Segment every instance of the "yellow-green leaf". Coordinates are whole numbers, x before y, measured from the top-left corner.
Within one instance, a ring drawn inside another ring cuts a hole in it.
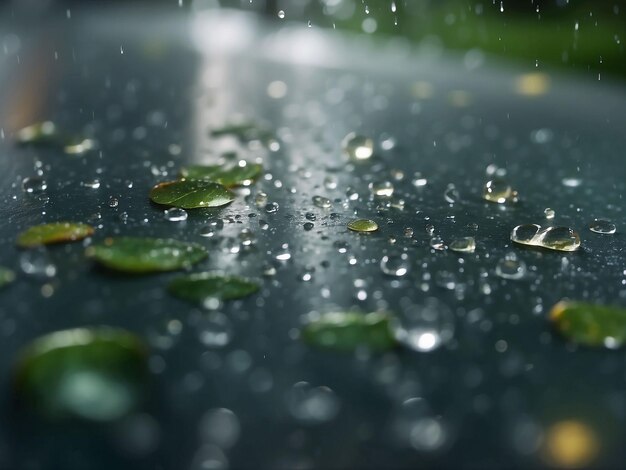
[[[158,204],[186,209],[215,207],[219,207],[230,203],[234,198],[234,194],[219,183],[199,180],[181,180],[179,181],[161,183],[153,187],[150,193],[150,199],[154,202]]]
[[[82,240],[94,233],[94,228],[86,224],[69,222],[58,222],[38,225],[31,227],[17,236],[17,246],[24,248],[29,248],[43,245]]]
[[[552,308],[549,314],[549,318],[556,330],[572,342],[588,346],[598,346],[614,349],[622,346],[626,340],[626,309],[619,307],[572,301],[561,301]]]
[[[101,244],[93,245],[87,249],[87,255],[105,267],[116,270],[132,273],[145,273],[175,270],[189,267],[208,256],[206,249],[198,244],[188,243],[170,239],[147,238],[139,237],[120,237],[118,238],[108,238]]]

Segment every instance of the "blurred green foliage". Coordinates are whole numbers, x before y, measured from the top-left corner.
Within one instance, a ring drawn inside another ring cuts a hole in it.
[[[523,60],[533,67],[554,66],[587,71],[595,76],[607,74],[626,78],[626,55],[624,45],[626,38],[626,0],[394,0],[268,0],[264,1],[222,0],[222,5],[262,10],[278,19],[278,11],[284,11],[285,20],[310,21],[313,25],[361,32],[374,35],[399,35],[417,42],[427,38],[441,43],[444,47],[459,51],[477,49],[509,59]]]

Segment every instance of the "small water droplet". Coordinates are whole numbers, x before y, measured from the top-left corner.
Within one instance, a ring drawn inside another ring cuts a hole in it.
[[[309,231],[313,229],[314,228],[314,224],[311,222],[307,222],[303,224],[303,227],[305,231]]]
[[[503,204],[509,202],[518,202],[518,194],[506,181],[499,179],[493,179],[486,183],[483,190],[483,199],[500,204]]]
[[[523,278],[526,274],[527,270],[526,265],[523,261],[519,259],[515,253],[509,253],[496,264],[495,273],[499,278],[515,280]]]
[[[319,196],[318,197],[317,195],[312,197],[313,204],[317,207],[325,209],[331,208],[332,204],[331,200],[325,197]]]
[[[462,237],[454,239],[450,244],[449,247],[452,251],[467,253],[472,253],[476,250],[476,246],[474,237]]]
[[[431,238],[430,243],[430,247],[435,250],[442,251],[447,249],[447,247],[444,242],[442,238],[438,236],[435,236]]]
[[[454,317],[450,309],[435,298],[428,298],[423,305],[412,304],[404,305],[392,320],[392,330],[395,337],[398,341],[413,350],[421,352],[428,352],[433,351],[452,339],[454,332]]]
[[[577,177],[567,177],[562,179],[562,184],[567,187],[577,187],[581,185],[582,183],[582,179]]]
[[[164,211],[164,215],[165,219],[174,222],[178,222],[187,220],[189,214],[184,209],[178,208],[171,208]]]
[[[275,213],[279,210],[279,206],[278,203],[274,202],[270,202],[272,203],[267,203],[265,206],[265,212],[270,213]]]
[[[457,203],[460,199],[460,195],[455,185],[453,184],[449,184],[444,192],[444,197],[445,201],[451,204]]]
[[[394,188],[393,184],[389,181],[381,181],[379,182],[373,182],[368,185],[369,189],[373,196],[381,198],[390,198],[394,192]]]
[[[200,341],[204,345],[211,348],[221,348],[229,344],[232,338],[232,326],[230,320],[223,314],[219,312],[211,312],[203,316],[196,327]]]
[[[417,172],[413,175],[412,183],[414,187],[422,187],[426,185],[428,181],[425,177],[423,177],[421,173]]]
[[[374,142],[371,138],[359,135],[355,133],[351,133],[344,137],[342,144],[342,148],[345,154],[351,159],[357,161],[363,161],[368,160],[372,157],[374,150]]]
[[[111,196],[109,199],[108,204],[109,207],[114,208],[118,206],[119,204],[119,200],[116,198]]]
[[[266,203],[267,205],[268,196],[266,193],[262,192],[258,192],[255,196],[255,204],[260,207],[265,205]]]
[[[407,253],[403,253],[398,255],[387,255],[383,256],[380,263],[380,267],[383,273],[389,276],[396,277],[401,277],[405,275],[409,272],[410,266]]]
[[[277,15],[280,19],[284,19],[285,17],[285,12],[283,10],[279,10],[277,14]]]
[[[613,223],[608,220],[604,219],[594,219],[589,226],[589,228],[592,232],[600,234],[612,234],[616,233],[616,227]]]
[[[94,180],[89,180],[82,182],[82,186],[92,189],[97,189],[99,188],[101,184],[99,179],[92,179]]]
[[[22,187],[23,191],[29,194],[37,194],[43,192],[47,189],[47,184],[42,178],[38,177],[27,177],[22,180]]]
[[[556,214],[554,210],[550,208],[546,208],[544,211],[544,216],[545,214],[546,219],[554,219],[554,218]]]

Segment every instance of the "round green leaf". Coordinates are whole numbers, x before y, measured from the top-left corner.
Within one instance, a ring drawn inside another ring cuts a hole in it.
[[[81,240],[92,235],[94,231],[93,227],[82,223],[62,222],[43,224],[31,227],[20,234],[17,239],[17,246],[24,248],[29,248],[47,244],[50,244]]]
[[[390,325],[390,318],[387,314],[375,312],[366,314],[355,312],[335,312],[324,314],[312,320],[302,328],[301,333],[303,340],[310,344],[327,349],[346,351],[352,351],[358,348],[366,348],[378,351],[388,350],[396,346],[397,342],[393,336]]]
[[[192,166],[181,169],[181,176],[187,179],[212,181],[228,187],[243,185],[257,178],[261,173],[263,168],[261,164],[247,163],[244,165],[237,165],[228,167],[217,165],[206,165],[208,166],[198,165]]]
[[[560,301],[550,311],[549,318],[557,331],[573,342],[589,346],[596,346],[614,349],[622,346],[626,340],[626,309],[617,307],[570,301]]]
[[[197,244],[187,243],[170,239],[165,239],[134,237],[120,237],[118,238],[108,238],[101,244],[91,246],[86,250],[88,255],[107,268],[133,273],[143,273],[175,270],[188,267],[204,259],[208,254],[205,248]]]
[[[153,187],[150,193],[150,199],[154,202],[158,204],[177,207],[187,209],[213,207],[219,207],[229,203],[234,199],[234,194],[223,186],[217,183],[213,182],[198,180],[182,180],[178,181],[161,183]]]
[[[183,276],[175,279],[169,284],[168,289],[174,295],[180,298],[194,302],[202,303],[208,298],[217,298],[221,300],[232,300],[242,298],[250,295],[258,291],[260,286],[256,283],[246,279],[233,276],[225,276],[208,272],[206,273],[198,273],[187,276]]]
[[[74,329],[55,332],[38,338],[25,348],[17,362],[15,378],[16,393],[26,404],[50,419],[75,418],[101,422],[116,420],[134,410],[141,402],[148,375],[146,347],[138,338],[129,332],[108,327]]]
[[[11,270],[7,268],[0,266],[0,288],[14,281],[15,279],[15,273]]]

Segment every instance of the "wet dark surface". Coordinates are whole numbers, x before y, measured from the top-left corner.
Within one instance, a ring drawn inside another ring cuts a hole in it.
[[[203,468],[192,462],[203,445],[199,424],[206,410],[228,408],[236,414],[242,431],[233,447],[221,449],[233,468],[526,468],[545,464],[543,447],[532,444],[555,423],[572,419],[586,424],[600,445],[592,464],[600,469],[623,466],[626,420],[624,352],[573,348],[551,332],[545,314],[563,297],[625,306],[624,215],[626,100],[623,84],[547,75],[490,63],[469,71],[462,57],[449,57],[424,46],[412,51],[405,43],[369,44],[303,27],[277,29],[240,15],[185,17],[142,11],[119,14],[99,11],[74,13],[71,21],[47,24],[24,33],[5,23],[8,32],[21,35],[20,53],[1,56],[0,95],[0,203],[0,263],[19,272],[17,281],[0,292],[0,388],[5,399],[0,424],[1,468]],[[10,409],[10,369],[19,349],[34,337],[53,330],[99,324],[125,327],[152,344],[153,394],[136,420],[109,426],[47,425]],[[34,224],[61,220],[87,221],[98,228],[94,241],[113,235],[165,236],[204,244],[212,254],[194,270],[219,270],[262,280],[261,294],[219,308],[231,324],[232,338],[224,348],[209,348],[199,340],[208,314],[166,294],[165,287],[174,274],[132,277],[101,272],[85,259],[82,243],[53,247],[32,255],[37,259],[46,256],[57,266],[56,277],[40,280],[19,271],[25,253],[13,247],[17,233]],[[397,311],[408,303],[421,303],[434,296],[455,312],[454,340],[429,354],[403,350],[382,354],[339,354],[311,349],[294,337],[304,314],[352,308]],[[212,163],[229,150],[248,160],[262,159],[267,175],[222,210],[192,210],[186,222],[169,222],[146,195],[155,183],[174,178],[183,163]],[[19,148],[12,143],[15,129],[47,118],[73,133],[94,136],[101,148],[80,157],[51,148]],[[511,247],[509,231],[520,223],[569,225],[581,233],[582,250],[570,254]],[[422,397],[431,409],[424,415],[443,429],[443,443],[432,452],[414,450],[395,424],[406,415],[400,404],[411,397]],[[313,424],[293,415],[293,385],[300,381],[331,388],[338,411]],[[505,208],[480,199],[487,165],[503,167],[522,200]],[[255,122],[276,134],[272,142],[211,137],[209,131],[239,119]],[[377,151],[371,161],[348,165],[340,150],[341,139],[352,130],[376,139]],[[476,253],[433,252],[425,227],[430,223],[447,244],[456,237],[475,236]],[[390,179],[405,209],[383,208],[369,196],[369,182]],[[494,272],[497,262],[513,250],[528,266],[528,276],[518,281],[498,278]],[[409,255],[410,272],[397,280],[382,274],[380,258],[405,252]],[[368,235],[347,232],[346,223],[356,216],[377,220],[381,230]],[[38,196],[22,192],[22,178],[35,176],[39,161],[48,190]],[[616,235],[596,235],[586,228],[595,217],[610,218],[618,227]],[[150,445],[133,445],[124,433],[139,421]],[[280,206],[274,214],[254,204],[260,190]],[[200,236],[201,229],[219,217],[225,227],[210,238]],[[157,342],[171,320],[182,322],[182,333]],[[286,95],[277,99],[268,95],[268,85],[277,80],[286,84]],[[451,182],[459,189],[459,202],[447,204],[443,193]],[[310,199],[317,194],[333,200],[331,210],[316,208]],[[252,247],[239,246],[241,230],[250,229],[256,238]],[[537,97],[520,93],[520,79],[541,92]],[[418,189],[410,182],[418,170],[429,182]],[[303,230],[307,211],[316,215],[312,231]],[[563,178],[580,178],[578,187],[564,186]],[[544,219],[546,206],[557,211],[554,221]],[[350,186],[361,196],[353,202],[345,194]],[[274,258],[286,250],[292,257],[284,263]],[[335,190],[323,184],[328,176],[338,181]],[[338,251],[337,242],[349,245],[345,254]],[[99,179],[98,190],[83,184]],[[262,275],[274,263],[276,275]],[[403,180],[394,180],[395,169],[404,173]],[[549,136],[538,144],[537,130]],[[390,136],[396,145],[381,144]]]

